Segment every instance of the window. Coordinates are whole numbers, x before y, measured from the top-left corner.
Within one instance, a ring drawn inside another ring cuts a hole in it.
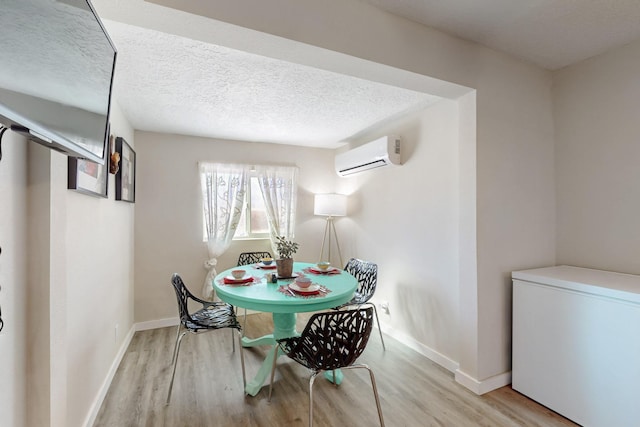
[[[245,198],[240,219],[233,239],[269,238],[269,227],[267,213],[258,178],[256,172],[250,172],[249,177],[245,184]]]
[[[274,240],[275,236],[282,235],[292,239],[294,231],[297,193],[297,168],[293,167],[223,164],[200,163],[200,167],[203,201],[203,240],[219,248],[227,248],[232,239],[270,238]]]

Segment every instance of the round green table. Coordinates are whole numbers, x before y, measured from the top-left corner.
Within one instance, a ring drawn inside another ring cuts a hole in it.
[[[255,377],[246,384],[245,392],[253,397],[259,392],[271,370],[272,363],[277,351],[276,340],[297,335],[296,326],[296,313],[327,310],[340,305],[348,301],[352,298],[358,283],[355,277],[343,270],[336,274],[319,274],[305,273],[304,270],[316,265],[312,263],[305,263],[295,262],[294,267],[294,275],[305,275],[311,278],[313,283],[320,285],[325,292],[312,296],[300,296],[279,288],[293,282],[293,279],[280,279],[275,283],[271,283],[271,276],[275,269],[260,269],[254,264],[232,268],[218,274],[213,281],[214,289],[220,299],[232,305],[253,310],[272,313],[274,325],[273,333],[254,339],[243,337],[243,347],[249,347],[267,345],[273,346]],[[246,273],[254,278],[254,283],[247,285],[225,285],[223,279],[230,276],[233,269],[244,269]],[[341,372],[336,371],[335,381],[340,384],[342,377]],[[326,378],[333,380],[333,373],[327,373]]]

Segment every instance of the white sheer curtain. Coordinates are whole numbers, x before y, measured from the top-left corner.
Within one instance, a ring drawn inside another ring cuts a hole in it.
[[[242,211],[245,195],[246,182],[249,169],[248,165],[209,163],[199,163],[203,200],[203,204],[205,227],[207,238],[209,259],[203,263],[208,272],[203,285],[202,295],[211,300],[215,297],[212,282],[216,275],[217,258],[227,250],[231,242],[237,227]]]
[[[298,170],[296,167],[274,166],[256,166],[256,172],[265,203],[269,225],[270,236],[273,253],[277,255],[276,244],[276,236],[284,236],[288,239],[294,238],[297,194],[297,174]]]

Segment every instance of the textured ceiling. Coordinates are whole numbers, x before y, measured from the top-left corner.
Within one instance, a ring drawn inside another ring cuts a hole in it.
[[[555,70],[591,57],[640,38],[640,0],[422,0],[366,0],[371,4],[392,13],[507,53],[551,70]]]
[[[383,84],[257,55],[244,52],[207,43],[227,36],[207,18],[159,6],[150,1],[136,0],[92,0],[119,50],[115,83],[118,101],[135,129],[219,138],[281,143],[332,148],[353,136],[362,134],[391,119],[427,106],[438,99],[422,92]],[[549,69],[557,69],[640,38],[640,0],[364,0],[374,6],[406,18],[485,45]],[[248,31],[243,42],[248,47],[263,43],[259,33]],[[271,37],[267,43],[277,43],[277,38]],[[298,61],[293,56],[284,59]]]
[[[105,25],[119,52],[115,82],[118,103],[134,128],[141,130],[228,139],[334,148],[341,142],[375,125],[425,107],[441,98],[422,93],[231,49],[135,26],[104,20]]]

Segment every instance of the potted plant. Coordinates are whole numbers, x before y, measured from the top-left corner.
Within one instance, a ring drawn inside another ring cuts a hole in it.
[[[293,267],[293,260],[292,255],[296,253],[299,247],[298,243],[288,240],[283,236],[278,236],[276,239],[276,248],[279,259],[276,259],[277,271],[278,277],[284,278],[285,277],[292,277]]]

